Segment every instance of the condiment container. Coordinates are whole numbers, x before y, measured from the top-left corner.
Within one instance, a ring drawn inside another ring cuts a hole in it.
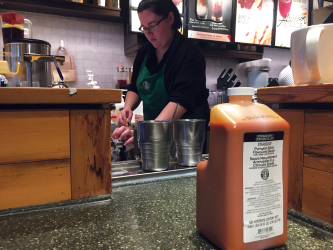
[[[197,167],[197,207],[196,222],[198,230],[207,238],[221,249],[233,249],[246,250],[265,249],[283,245],[287,239],[288,174],[289,142],[289,124],[272,110],[265,105],[251,102],[254,94],[254,88],[228,88],[230,102],[214,106],[211,111],[210,128],[210,149],[208,161],[201,161]]]
[[[133,71],[133,65],[130,69],[129,67],[129,84],[133,83],[132,82],[131,83]]]

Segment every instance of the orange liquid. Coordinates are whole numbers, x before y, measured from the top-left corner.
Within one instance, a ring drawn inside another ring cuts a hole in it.
[[[197,212],[196,219],[197,229],[209,240],[221,249],[235,249],[239,250],[264,249],[282,245],[287,241],[287,217],[288,195],[288,169],[289,147],[289,124],[265,105],[251,102],[251,96],[230,96],[230,103],[217,105],[211,110],[210,135],[210,143],[209,160],[200,162],[197,167]],[[243,153],[244,133],[253,132],[270,132],[273,131],[284,131],[282,164],[283,192],[283,234],[278,236],[262,240],[246,243],[243,242]]]

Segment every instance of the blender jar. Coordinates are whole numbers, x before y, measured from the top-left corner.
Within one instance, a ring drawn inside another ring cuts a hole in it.
[[[10,13],[1,13],[1,22],[3,38],[3,41],[6,41],[7,39],[16,38],[24,38],[24,31],[23,27],[24,21],[24,17],[21,15],[12,12]]]
[[[24,19],[24,16],[18,14],[13,12],[9,12],[11,13],[1,13],[1,25],[2,29],[3,39],[4,43],[7,39],[10,39],[15,38],[13,39],[22,38],[32,38],[32,24],[30,20],[26,19]],[[26,30],[22,25],[27,24],[28,28]],[[27,34],[25,35],[24,36],[25,30]]]

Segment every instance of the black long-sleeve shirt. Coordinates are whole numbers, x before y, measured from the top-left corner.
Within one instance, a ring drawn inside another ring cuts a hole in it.
[[[177,35],[181,36],[177,48],[168,62],[164,74],[164,85],[169,97],[169,101],[178,103],[186,109],[187,109],[187,114],[193,114],[196,107],[204,106],[207,102],[209,91],[206,87],[206,78],[205,71],[206,65],[204,56],[198,45],[176,32],[175,36]],[[170,48],[163,56],[161,62],[157,65],[157,58],[155,53],[155,49],[152,44],[148,42],[140,48],[135,59],[133,67],[132,84],[130,84],[128,90],[138,94],[136,83],[141,66],[147,55],[146,66],[150,73],[153,74],[163,67],[164,63],[167,58]]]

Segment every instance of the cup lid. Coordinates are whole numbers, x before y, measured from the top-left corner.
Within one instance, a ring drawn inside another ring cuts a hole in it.
[[[255,89],[251,87],[237,87],[235,88],[228,88],[228,96],[237,95],[248,95],[253,96],[255,91]]]
[[[1,13],[1,15],[3,22],[5,22],[9,24],[15,25],[16,24],[23,24],[24,22],[24,16],[21,15],[13,12],[8,12],[10,13]]]

